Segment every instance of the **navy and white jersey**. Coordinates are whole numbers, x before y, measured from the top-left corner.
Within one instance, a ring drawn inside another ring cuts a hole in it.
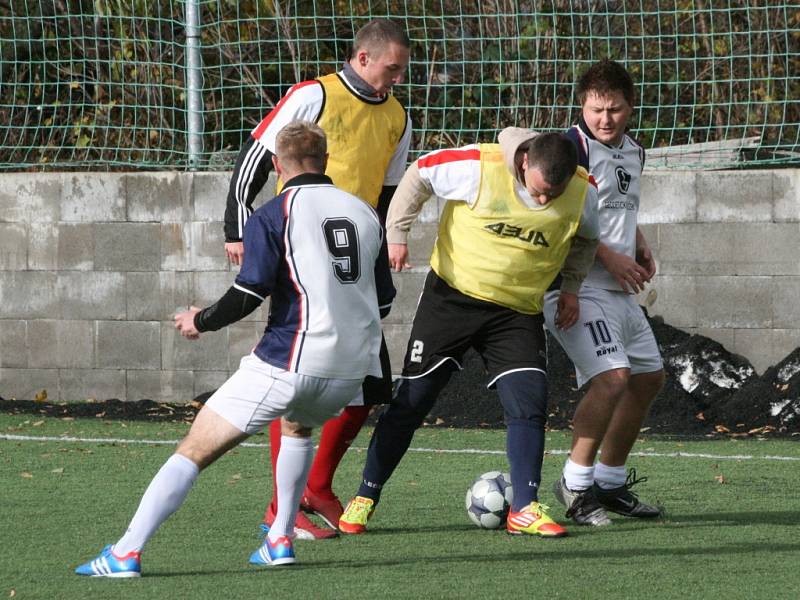
[[[360,379],[367,375],[381,376],[379,353],[381,342],[379,307],[389,306],[395,296],[381,226],[375,210],[356,197],[336,188],[326,175],[304,174],[290,180],[282,192],[253,213],[244,229],[244,261],[234,287],[262,299],[271,296],[269,320],[265,333],[253,352],[265,362],[292,372],[323,378]]]
[[[640,185],[644,159],[644,149],[626,134],[618,148],[596,141],[581,117],[578,124],[568,130],[567,136],[574,141],[578,149],[578,163],[589,171],[598,186],[599,202],[599,241],[615,251],[635,258],[636,236],[640,198]],[[597,259],[584,281],[584,285],[612,290],[622,289]]]

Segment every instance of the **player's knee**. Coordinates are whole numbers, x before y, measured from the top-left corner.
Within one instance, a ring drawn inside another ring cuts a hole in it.
[[[190,440],[188,436],[179,445],[176,450],[177,453],[191,461],[201,470],[210,465],[214,460],[213,453],[210,453],[204,445],[195,443],[195,440]]]
[[[393,404],[388,406],[380,415],[376,427],[398,430],[414,430],[420,427],[427,414],[428,410],[422,410],[418,407],[401,406]]]
[[[180,443],[176,452],[191,460],[201,469],[207,467],[227,451],[245,439],[247,435],[215,412],[206,405],[197,415],[187,435]]]
[[[312,433],[312,428],[306,426],[298,422],[292,421],[282,418],[281,421],[281,435],[283,436],[299,438],[310,437]]]
[[[596,375],[592,380],[590,386],[594,395],[606,398],[619,398],[623,395],[629,384],[630,378],[630,369],[626,368],[619,368],[610,370]]]
[[[379,416],[377,426],[379,428],[388,428],[398,430],[413,430],[419,427],[433,405],[432,401],[428,402],[427,398],[408,393],[409,389],[403,390],[404,384],[401,384],[398,394]]]
[[[399,385],[396,394],[391,403],[390,410],[399,414],[419,414],[423,419],[432,407],[438,395],[439,390],[423,379],[407,380],[403,380]]]
[[[527,370],[512,373],[499,377],[496,382],[496,386],[504,411],[505,419],[507,424],[517,421],[524,421],[542,427],[547,421],[547,380],[545,374],[539,371]]]
[[[419,377],[402,379],[399,384],[392,402],[393,406],[405,407],[414,410],[428,412],[432,407],[441,391],[449,380],[454,369],[447,364],[443,364],[429,373]]]
[[[418,428],[434,405],[439,393],[449,378],[450,372],[437,372],[438,370],[419,378],[401,380],[388,408],[382,413],[378,420],[385,426],[405,428]]]

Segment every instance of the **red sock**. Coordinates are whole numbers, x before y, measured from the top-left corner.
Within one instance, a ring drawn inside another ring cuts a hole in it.
[[[326,422],[322,429],[318,450],[310,470],[307,486],[313,492],[321,496],[329,498],[333,496],[332,484],[335,472],[345,453],[359,432],[369,414],[371,407],[367,406],[347,406],[340,416]]]
[[[273,420],[269,427],[270,449],[270,456],[272,469],[273,487],[273,494],[271,502],[265,511],[264,518],[264,523],[267,524],[267,515],[271,512],[273,516],[277,513],[277,495],[276,468],[277,460],[281,444],[281,418]]]

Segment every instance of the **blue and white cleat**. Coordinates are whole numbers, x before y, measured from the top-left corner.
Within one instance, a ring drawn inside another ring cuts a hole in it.
[[[103,550],[98,557],[76,568],[74,573],[81,575],[95,577],[128,578],[141,576],[141,563],[140,552],[131,552],[122,557],[116,556],[112,551],[112,545],[107,545]]]
[[[252,554],[249,560],[249,563],[264,566],[274,566],[289,565],[296,562],[292,541],[288,537],[284,536],[280,537],[274,542],[270,541],[269,537],[266,535],[263,545]]]

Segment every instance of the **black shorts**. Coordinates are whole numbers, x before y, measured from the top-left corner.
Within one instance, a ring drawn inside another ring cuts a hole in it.
[[[462,356],[471,346],[481,355],[489,375],[490,387],[500,375],[516,369],[529,369],[546,370],[546,348],[542,314],[526,314],[489,302],[470,297],[452,288],[432,270],[426,279],[413,324],[404,363],[403,377],[412,378],[427,374],[448,361],[452,361],[461,369]]]
[[[380,378],[372,376],[366,377],[362,386],[364,405],[370,406],[380,404],[386,404],[390,402],[392,397],[392,388],[393,384],[391,371],[390,358],[384,336],[382,334],[381,345],[379,355],[382,374]]]

